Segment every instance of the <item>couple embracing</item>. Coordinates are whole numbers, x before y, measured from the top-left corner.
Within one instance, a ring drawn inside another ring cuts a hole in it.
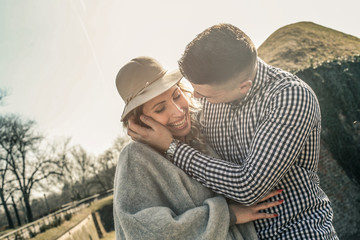
[[[316,173],[319,157],[321,121],[320,109],[316,96],[309,86],[296,76],[267,64],[257,57],[257,51],[250,38],[238,28],[229,24],[219,24],[206,29],[188,44],[182,57],[179,61],[179,70],[168,72],[152,57],[139,57],[132,60],[121,68],[116,78],[116,87],[125,104],[121,120],[134,141],[125,147],[121,152],[116,171],[114,194],[114,220],[117,239],[338,239],[332,224],[333,213],[328,198],[319,186],[319,179]],[[193,91],[184,86],[182,77],[190,81]]]

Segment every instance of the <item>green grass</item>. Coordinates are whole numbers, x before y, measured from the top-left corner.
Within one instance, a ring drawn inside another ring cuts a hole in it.
[[[115,235],[115,231],[113,231],[108,233],[101,239],[104,240],[115,240],[116,236]]]
[[[96,201],[95,203],[90,206],[91,212],[95,212],[104,207],[110,205],[112,205],[113,201],[113,195],[112,195],[110,196],[109,196],[100,200]]]
[[[20,227],[16,227],[15,229],[7,229],[3,231],[0,232],[0,238],[3,234],[4,235],[13,231],[17,229],[18,228]]]
[[[283,69],[288,71],[293,72],[313,66],[316,66],[326,61],[360,54],[360,39],[354,36],[350,35],[310,22],[299,22],[282,27],[269,36],[265,41],[258,49],[259,57],[269,64]]]

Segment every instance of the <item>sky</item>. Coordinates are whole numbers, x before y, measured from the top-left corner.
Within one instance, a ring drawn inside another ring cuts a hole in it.
[[[221,0],[216,1],[208,0],[69,0],[0,0],[0,88],[6,90],[8,95],[0,107],[0,114],[15,113],[26,119],[36,121],[36,127],[49,139],[72,137],[71,145],[81,144],[87,152],[97,155],[111,147],[116,137],[125,135],[120,119],[124,104],[115,87],[115,77],[118,71],[126,62],[138,56],[152,56],[161,62],[164,67],[170,70],[175,69],[185,47],[198,33],[215,24],[222,23],[229,23],[238,27],[248,34],[258,48],[276,30],[286,25],[302,21],[310,21],[360,38],[360,16],[358,12],[360,8],[360,1],[356,0],[335,1],[331,0],[246,0]]]

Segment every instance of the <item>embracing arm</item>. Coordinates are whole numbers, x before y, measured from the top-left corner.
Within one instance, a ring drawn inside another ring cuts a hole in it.
[[[275,97],[273,98],[267,115],[256,130],[247,158],[242,165],[208,157],[184,144],[179,145],[174,156],[174,163],[194,178],[206,186],[217,192],[246,205],[251,205],[260,199],[265,193],[274,188],[276,185],[292,166],[300,153],[309,136],[316,126],[320,117],[320,110],[316,98],[311,91],[301,86],[292,86],[284,89]]]

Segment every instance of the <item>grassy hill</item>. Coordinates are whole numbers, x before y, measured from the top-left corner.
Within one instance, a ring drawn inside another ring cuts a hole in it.
[[[309,22],[300,22],[282,27],[273,33],[258,49],[259,57],[269,64],[294,73],[310,85],[316,94],[320,104],[322,117],[321,146],[321,151],[319,167],[320,185],[330,198],[334,212],[334,219],[333,223],[340,239],[360,239],[360,231],[357,227],[360,223],[360,195],[359,191],[360,175],[360,44],[359,38]]]
[[[279,67],[285,70],[293,72],[298,70],[307,68],[311,66],[316,66],[325,61],[337,58],[345,58],[356,55],[360,55],[360,39],[354,36],[350,35],[310,22],[299,22],[282,27],[269,36],[265,41],[258,49],[259,56],[266,62],[271,65]]]

